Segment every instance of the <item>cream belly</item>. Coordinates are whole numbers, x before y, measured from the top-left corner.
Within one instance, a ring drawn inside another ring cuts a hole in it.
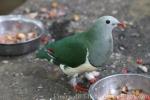
[[[98,69],[90,64],[86,63],[84,64],[83,64],[75,68],[67,67],[69,68],[64,68],[63,64],[62,66],[61,64],[60,67],[64,73],[70,76],[74,76],[73,75],[78,73],[78,74],[86,72],[89,72],[97,70]]]
[[[89,53],[87,48],[87,52],[86,59],[85,63],[81,64],[81,65],[76,67],[76,68],[69,67],[65,68],[64,65],[60,65],[61,70],[66,74],[70,76],[72,76],[76,74],[84,73],[85,72],[89,72],[97,70],[97,68],[91,65],[88,58],[89,57]]]

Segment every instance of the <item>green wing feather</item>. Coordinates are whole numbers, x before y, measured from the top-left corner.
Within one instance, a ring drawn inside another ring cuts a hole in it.
[[[58,62],[67,66],[72,67],[76,67],[84,63],[86,59],[87,49],[83,40],[82,38],[81,40],[81,36],[77,35],[74,36],[72,36],[68,37],[56,42],[49,43],[37,53],[38,57],[41,58],[45,58],[49,60],[50,59],[48,55],[44,49],[44,48],[49,49],[53,50],[51,51],[53,52],[49,54],[54,57],[56,61],[57,62]]]

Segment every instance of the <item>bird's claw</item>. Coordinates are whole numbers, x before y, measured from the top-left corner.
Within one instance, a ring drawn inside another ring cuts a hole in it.
[[[100,73],[96,71],[92,71],[94,72],[86,73],[85,72],[85,76],[89,82],[91,84],[95,83],[99,78],[100,77]]]
[[[90,84],[94,84],[98,79],[96,78],[92,78],[94,79],[90,79],[89,82]]]
[[[86,87],[81,83],[79,83],[78,79],[77,81],[78,74],[75,74],[71,80],[70,81],[71,86],[72,85],[75,92],[82,92],[83,93],[88,92],[88,88]]]

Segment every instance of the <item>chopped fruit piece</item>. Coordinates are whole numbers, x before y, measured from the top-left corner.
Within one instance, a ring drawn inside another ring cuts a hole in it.
[[[74,15],[73,18],[74,21],[79,21],[80,20],[80,16],[78,15]]]
[[[26,35],[23,33],[18,33],[17,35],[16,33],[16,38],[20,40],[25,40],[26,39]]]
[[[127,94],[128,90],[128,87],[126,86],[124,86],[121,91],[122,93]]]
[[[116,96],[110,94],[106,96],[104,100],[117,100]]]
[[[45,35],[46,36],[42,36],[41,38],[41,42],[44,44],[48,43],[49,39],[49,37]]]
[[[57,8],[59,4],[55,1],[54,1],[52,2],[51,3],[51,7],[53,8]]]
[[[0,43],[4,44],[5,42],[6,41],[4,36],[0,36]]]
[[[137,64],[142,64],[143,62],[144,61],[140,58],[139,57],[136,61]]]
[[[132,93],[133,95],[137,96],[141,95],[139,94],[142,93],[142,90],[140,89],[136,89],[138,90],[133,90]]]
[[[27,39],[29,40],[35,38],[37,34],[35,32],[31,32],[27,34]]]
[[[49,12],[48,16],[49,14],[49,18],[53,18],[57,17],[57,10],[55,9],[53,9]]]

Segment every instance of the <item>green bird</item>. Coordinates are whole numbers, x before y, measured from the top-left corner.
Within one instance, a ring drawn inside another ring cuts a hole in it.
[[[111,16],[103,16],[98,19],[95,22],[88,30],[84,32],[76,33],[74,35],[70,36],[67,37],[57,41],[47,43],[46,45],[37,52],[37,57],[42,59],[46,59],[52,63],[59,65],[62,71],[66,74],[70,76],[72,76],[72,78],[70,81],[71,84],[76,91],[84,91],[85,89],[78,84],[77,79],[78,75],[82,73],[84,73],[85,77],[92,83],[94,83],[96,81],[96,77],[99,76],[100,73],[97,71],[98,67],[102,66],[109,58],[113,51],[113,44],[112,31],[115,27],[119,26],[121,28],[125,28],[125,24],[121,22],[120,22],[115,18]]]

